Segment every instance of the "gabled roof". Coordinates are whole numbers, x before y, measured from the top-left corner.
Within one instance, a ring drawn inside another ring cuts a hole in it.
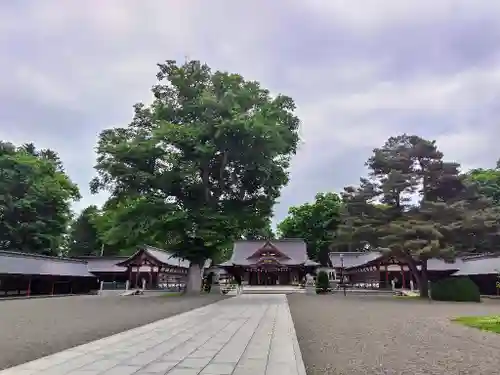
[[[126,266],[131,263],[135,260],[143,255],[143,254],[151,258],[161,265],[185,268],[189,268],[190,262],[173,256],[172,254],[166,251],[150,246],[145,245],[140,247],[136,252],[129,257],[117,263],[118,266]]]
[[[88,270],[86,261],[59,257],[53,257],[40,255],[6,251],[0,251],[0,274],[35,275],[85,277],[95,277]]]
[[[233,246],[233,251],[230,260],[220,265],[222,266],[241,265],[250,265],[255,263],[255,260],[251,256],[264,247],[268,243],[278,249],[285,257],[280,259],[279,260],[282,265],[304,265],[308,259],[306,245],[302,239],[282,239],[269,241],[263,240],[240,240],[235,242]]]
[[[143,254],[155,260],[156,262],[166,266],[186,268],[189,268],[190,262],[187,260],[176,257],[171,253],[167,251],[154,247],[146,245],[139,247],[139,250],[129,257],[117,263],[119,267],[125,266],[131,262],[135,259]],[[207,259],[204,264],[202,268],[208,268],[211,264],[211,259]]]
[[[266,241],[264,245],[260,248],[256,249],[254,253],[247,257],[248,260],[251,260],[253,258],[257,258],[261,257],[263,253],[272,252],[274,252],[274,256],[283,260],[286,259],[290,259],[290,257],[284,253],[277,247],[272,243],[270,241]]]

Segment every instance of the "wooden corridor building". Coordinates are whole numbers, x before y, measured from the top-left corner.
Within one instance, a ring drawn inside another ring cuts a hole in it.
[[[55,257],[7,251],[0,251],[0,297],[15,296],[26,296],[88,293],[97,288],[96,277],[88,271],[87,265],[85,261],[68,258]]]
[[[354,285],[358,284],[365,285],[378,285],[378,288],[391,288],[391,281],[394,280],[396,288],[410,289],[411,280],[417,287],[417,283],[406,263],[395,258],[378,251],[368,252],[333,252],[329,254],[331,265],[336,275],[335,279],[340,279],[340,275],[346,278],[348,283]],[[495,295],[500,294],[497,284],[500,274],[500,254],[484,254],[472,256],[463,256],[449,262],[439,259],[431,258],[427,262],[428,279],[432,282],[450,276],[466,276],[472,279],[479,287],[481,294],[488,295]],[[419,270],[421,265],[416,265]]]

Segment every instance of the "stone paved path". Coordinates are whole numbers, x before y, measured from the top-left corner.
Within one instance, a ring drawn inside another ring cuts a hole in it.
[[[276,295],[254,295],[242,295],[128,331],[80,346],[12,368],[0,372],[0,375],[100,375],[158,374],[181,375],[222,375],[226,374],[239,375],[259,374],[272,375],[306,375],[286,297],[282,294]]]

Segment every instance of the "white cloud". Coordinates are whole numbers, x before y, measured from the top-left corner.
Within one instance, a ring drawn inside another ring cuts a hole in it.
[[[107,127],[126,124],[131,118],[133,103],[150,99],[149,87],[155,82],[156,63],[166,59],[182,59],[186,56],[206,61],[215,69],[229,70],[260,81],[264,87],[290,95],[296,100],[302,123],[303,142],[293,164],[291,183],[284,193],[276,214],[281,217],[289,205],[311,199],[317,191],[336,189],[355,182],[364,171],[363,163],[372,148],[381,145],[388,136],[408,131],[436,139],[446,155],[467,165],[492,163],[498,158],[493,141],[498,135],[496,99],[500,93],[500,72],[494,24],[488,22],[500,6],[486,0],[473,2],[445,0],[439,2],[424,0],[398,2],[377,0],[356,3],[338,0],[228,2],[224,1],[158,1],[111,0],[105,1],[47,0],[0,7],[0,47],[10,52],[0,63],[4,76],[0,82],[0,97],[9,99],[6,115],[0,111],[0,134],[17,142],[30,141],[59,151],[72,177],[85,189],[93,173],[93,150],[98,132]],[[105,196],[91,197],[87,194],[77,207],[103,200]],[[470,47],[484,46],[484,55],[467,52]],[[469,21],[479,22],[487,31],[477,31]],[[14,130],[7,128],[13,123],[17,124]]]

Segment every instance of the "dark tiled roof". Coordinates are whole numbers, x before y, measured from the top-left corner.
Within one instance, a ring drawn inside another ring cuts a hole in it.
[[[189,268],[190,262],[179,258],[175,257],[170,253],[161,249],[149,246],[145,246],[144,248],[148,253],[159,261],[167,265],[181,267],[185,268]]]
[[[329,256],[332,267],[337,268],[342,267],[342,257],[343,261],[344,268],[352,268],[361,266],[378,259],[384,256],[382,252],[330,252]]]
[[[127,259],[129,257],[119,256],[114,257],[83,257],[79,258],[86,261],[88,266],[89,272],[94,273],[94,272],[99,273],[120,273],[125,272],[128,268],[119,266],[116,264]]]
[[[487,257],[481,257],[468,259],[463,261],[462,265],[458,271],[453,274],[453,276],[479,275],[500,274],[500,256],[493,256],[491,255]]]
[[[131,260],[137,256],[142,252],[146,252],[150,256],[155,259],[159,262],[169,266],[175,266],[183,268],[189,268],[190,262],[186,260],[176,257],[169,252],[155,247],[145,245],[141,247],[138,251],[129,257],[122,260],[117,263],[124,263]],[[208,268],[211,264],[211,260],[208,259],[205,261],[204,268]]]
[[[284,265],[300,265],[305,264],[308,260],[306,246],[305,242],[300,239],[283,239],[270,241],[268,243],[278,249],[285,257],[285,259],[280,259],[280,263]],[[266,245],[268,241],[263,240],[259,241],[255,240],[241,240],[235,242],[233,248],[233,252],[230,260],[222,264],[226,266],[233,265],[247,265],[254,264],[256,260],[248,259],[260,249]]]
[[[70,276],[79,277],[96,277],[89,272],[85,261],[67,258],[53,257],[39,255],[5,251],[0,251],[0,274],[38,275]]]
[[[433,258],[434,259],[429,259],[427,262],[427,269],[430,271],[450,271],[462,269],[464,262],[462,259],[458,258],[451,262],[448,262],[441,259],[437,259]]]
[[[461,275],[490,274],[500,273],[500,256],[496,257],[491,255],[482,256],[458,258],[451,262],[440,259],[433,258],[428,260],[426,268],[430,271],[457,271],[453,275],[457,276]],[[363,266],[383,257],[383,252],[349,252],[343,253],[331,252],[330,259],[333,267],[341,268],[341,253],[344,261],[344,268],[349,269]]]

